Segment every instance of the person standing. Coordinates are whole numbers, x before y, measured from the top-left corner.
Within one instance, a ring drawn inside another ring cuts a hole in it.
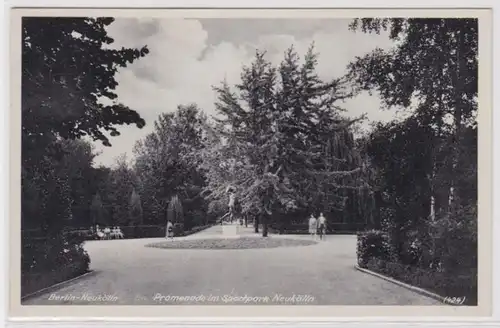
[[[315,238],[317,231],[317,221],[313,214],[312,213],[309,219],[309,233],[313,239]]]
[[[105,238],[107,240],[111,239],[111,229],[108,227],[107,226],[104,230]]]
[[[173,240],[174,235],[173,226],[172,222],[170,221],[167,222],[166,231],[166,235],[167,241],[170,237]]]
[[[101,230],[98,225],[96,229],[96,234],[98,239],[101,240],[105,238],[105,235],[103,231],[101,231]]]
[[[320,213],[320,215],[318,219],[318,231],[320,238],[320,240],[322,240],[324,235],[326,232],[326,219],[323,214],[324,213]]]
[[[124,237],[124,235],[120,227],[118,225],[116,228],[118,238],[121,239],[125,238]]]

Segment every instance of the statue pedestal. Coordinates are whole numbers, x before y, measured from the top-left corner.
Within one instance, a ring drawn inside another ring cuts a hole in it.
[[[222,234],[224,238],[235,238],[239,237],[238,233],[238,226],[236,225],[226,225],[222,227]]]

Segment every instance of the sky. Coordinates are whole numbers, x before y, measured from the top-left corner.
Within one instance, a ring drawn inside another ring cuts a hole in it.
[[[118,71],[116,79],[119,84],[116,90],[118,101],[137,111],[146,120],[146,126],[140,129],[134,125],[118,127],[121,136],[109,138],[113,147],[105,147],[99,142],[94,145],[100,154],[95,161],[97,165],[112,166],[118,156],[125,153],[130,160],[133,155],[132,150],[135,143],[152,131],[153,123],[160,113],[175,111],[178,105],[195,103],[209,115],[214,115],[215,94],[212,87],[225,79],[231,84],[238,83],[242,66],[251,63],[257,49],[266,51],[266,58],[276,65],[282,60],[284,51],[292,45],[302,57],[312,43],[319,54],[317,72],[322,79],[327,80],[343,76],[347,66],[356,56],[362,56],[376,48],[389,49],[393,44],[386,35],[376,35],[350,31],[348,27],[350,20],[344,19],[187,19],[117,18],[108,28],[108,35],[115,39],[114,47],[140,47],[147,45],[150,51],[147,56],[139,59],[129,66]],[[388,121],[395,117],[395,111],[380,110],[380,98],[365,93],[346,101],[342,106],[347,110],[346,114],[353,117],[366,113],[369,120],[364,123],[366,128],[371,121]]]

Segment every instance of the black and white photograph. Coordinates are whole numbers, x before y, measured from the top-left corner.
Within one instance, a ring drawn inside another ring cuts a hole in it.
[[[388,17],[384,16],[334,17],[177,17],[108,15],[104,8],[100,15],[22,16],[21,64],[20,236],[20,303],[22,307],[59,306],[225,306],[383,306],[478,307],[479,220],[478,211],[478,162],[479,64],[479,19],[475,17]]]

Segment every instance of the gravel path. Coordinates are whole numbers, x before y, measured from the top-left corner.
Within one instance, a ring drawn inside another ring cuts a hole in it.
[[[85,243],[92,260],[91,267],[96,273],[55,291],[24,301],[24,305],[84,304],[143,305],[166,304],[196,304],[201,305],[228,304],[297,304],[320,305],[440,305],[440,303],[396,285],[354,269],[355,262],[356,236],[332,235],[314,245],[305,246],[250,249],[209,250],[205,249],[161,249],[144,246],[152,243],[165,242],[162,238],[146,239],[92,241]],[[186,241],[219,238],[247,238],[255,236],[250,228],[237,227],[235,236],[223,235],[223,226],[215,226],[197,234],[181,238]],[[309,236],[272,236],[271,239],[284,239],[310,240]]]

